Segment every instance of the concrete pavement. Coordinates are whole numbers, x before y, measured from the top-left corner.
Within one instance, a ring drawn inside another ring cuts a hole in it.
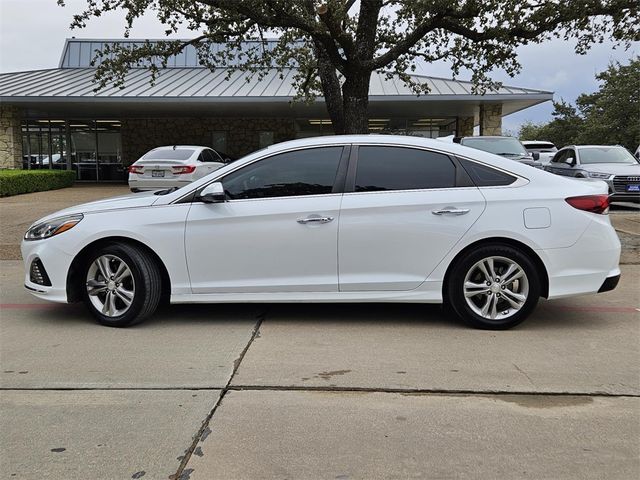
[[[610,293],[540,303],[534,315],[515,330],[500,332],[473,331],[444,316],[438,307],[418,305],[229,305],[165,307],[149,321],[127,330],[98,327],[81,305],[53,305],[36,299],[23,290],[18,244],[28,224],[49,212],[81,202],[128,192],[125,186],[78,186],[71,189],[0,199],[0,260],[0,284],[0,479],[136,479],[359,478],[592,478],[623,479],[640,477],[640,236],[637,207],[615,207],[610,217],[624,243],[622,282]]]
[[[639,398],[619,398],[555,396],[427,395],[359,392],[355,393],[335,392],[231,391],[227,394],[214,418],[212,432],[201,444],[202,456],[192,456],[186,470],[192,480],[221,479],[407,479],[412,478],[435,479],[637,479],[639,423],[630,420],[638,417]]]
[[[623,266],[622,283],[611,293],[543,303],[533,317],[513,331],[501,332],[472,331],[444,316],[437,307],[414,305],[366,305],[172,306],[142,325],[125,330],[97,326],[81,306],[48,306],[22,291],[20,262],[1,261],[0,278],[0,479],[104,479],[135,478],[170,479],[325,478],[633,478],[640,475],[640,311],[639,285],[640,265]]]
[[[137,478],[152,479],[167,479],[176,469],[194,435],[218,399],[219,391],[163,390],[159,391],[129,390],[52,391],[44,390],[2,391],[0,398],[0,424],[2,428],[0,456],[0,479],[100,480],[108,480]]]

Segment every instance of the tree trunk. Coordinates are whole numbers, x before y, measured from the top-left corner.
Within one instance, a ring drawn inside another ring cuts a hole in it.
[[[347,77],[342,87],[343,108],[344,116],[344,134],[365,134],[369,133],[368,122],[368,97],[371,74],[369,71],[365,73],[358,73]]]
[[[316,43],[315,48],[315,52],[318,63],[318,74],[320,78],[326,107],[330,117],[335,134],[343,134],[345,129],[344,125],[344,113],[340,82],[335,68],[328,56],[320,45]]]

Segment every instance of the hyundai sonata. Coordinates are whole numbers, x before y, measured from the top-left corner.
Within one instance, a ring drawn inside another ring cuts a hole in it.
[[[37,297],[58,302],[83,301],[101,323],[111,326],[129,326],[151,315],[164,297],[173,303],[240,302],[398,302],[446,303],[453,312],[475,327],[497,329],[515,326],[531,313],[540,297],[552,299],[615,289],[619,276],[620,242],[609,221],[607,187],[604,182],[576,182],[476,149],[419,138],[394,136],[339,136],[304,139],[277,144],[249,155],[181,188],[131,195],[85,204],[55,213],[33,224],[21,244],[26,270],[25,287]]]

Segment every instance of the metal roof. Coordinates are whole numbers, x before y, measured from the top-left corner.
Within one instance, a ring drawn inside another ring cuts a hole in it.
[[[98,91],[94,82],[95,68],[60,68],[55,69],[29,71],[0,74],[0,101],[15,102],[41,100],[54,101],[91,100],[108,101],[121,101],[128,99],[159,101],[183,101],[187,99],[244,102],[290,100],[295,96],[294,77],[296,70],[292,68],[279,72],[275,69],[269,70],[261,80],[257,74],[237,71],[231,73],[223,67],[214,71],[203,68],[173,68],[161,70],[154,84],[150,84],[151,73],[145,68],[133,69],[126,74],[124,88],[106,87]],[[413,81],[429,85],[430,93],[418,96],[398,77],[386,78],[385,74],[374,72],[370,85],[370,101],[399,100],[448,100],[452,99],[489,101],[512,100],[538,100],[534,103],[552,99],[553,92],[524,88],[505,86],[482,95],[473,95],[471,82],[417,75],[411,75]]]

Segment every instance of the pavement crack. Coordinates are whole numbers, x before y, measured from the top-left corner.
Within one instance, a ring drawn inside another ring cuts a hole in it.
[[[532,384],[532,386],[536,387],[535,383],[533,381],[527,373],[519,367],[518,366],[517,364],[513,363],[514,368],[524,376],[525,376],[528,381]]]
[[[194,452],[199,456],[203,456],[203,452],[198,444],[204,441],[211,432],[210,423],[212,419],[227,393],[231,388],[231,384],[247,352],[255,339],[259,337],[259,331],[262,324],[268,313],[267,309],[256,316],[257,320],[250,337],[247,343],[234,363],[232,372],[225,386],[221,391],[217,401],[194,436],[191,444],[185,453],[175,474],[169,476],[170,480],[187,480],[194,469],[186,469],[186,467]]]
[[[226,391],[261,391],[308,392],[377,393],[396,393],[406,395],[458,395],[471,396],[475,395],[508,396],[558,396],[591,397],[634,398],[640,398],[640,393],[615,393],[603,391],[541,391],[490,389],[440,389],[418,388],[397,388],[365,387],[315,386],[300,386],[292,385],[288,386],[274,385],[246,385],[236,384],[228,387]]]

